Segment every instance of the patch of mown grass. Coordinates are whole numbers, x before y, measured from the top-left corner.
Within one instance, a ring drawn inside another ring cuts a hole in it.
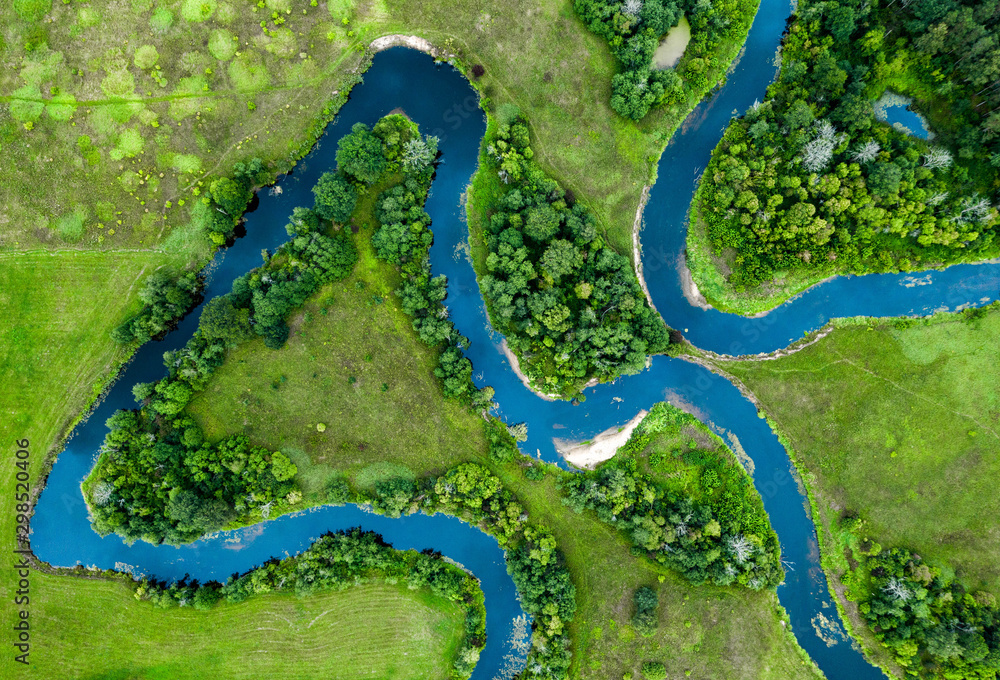
[[[930,563],[950,563],[968,588],[1000,592],[1000,527],[996,520],[1000,505],[994,486],[1000,472],[1000,427],[1000,388],[993,365],[1000,350],[1000,308],[994,305],[986,310],[943,315],[927,320],[858,319],[843,323],[827,337],[793,355],[771,361],[717,362],[728,372],[740,379],[758,398],[780,432],[786,436],[818,507],[834,525],[842,513],[859,512],[868,535],[885,548],[898,547],[914,550]]]
[[[221,604],[206,612],[189,607],[162,609],[133,597],[133,588],[122,583],[63,576],[32,575],[32,633],[44,646],[31,655],[31,677],[66,677],[111,680],[202,680],[206,678],[342,679],[353,680],[361,674],[396,680],[447,679],[464,634],[464,613],[460,607],[427,591],[410,591],[405,585],[369,584],[338,591],[320,592],[301,598],[289,593],[274,592],[256,596],[240,604]],[[0,668],[11,662],[8,655]]]

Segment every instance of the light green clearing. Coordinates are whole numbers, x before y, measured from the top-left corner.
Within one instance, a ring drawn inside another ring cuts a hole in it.
[[[654,54],[653,60],[655,68],[659,69],[672,68],[679,62],[684,53],[691,38],[691,27],[686,16],[682,16],[677,26],[671,29],[661,41]]]

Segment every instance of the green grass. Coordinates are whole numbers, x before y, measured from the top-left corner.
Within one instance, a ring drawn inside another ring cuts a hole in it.
[[[619,117],[609,108],[610,84],[616,65],[606,45],[577,19],[570,0],[514,0],[484,8],[408,0],[322,2],[316,7],[302,0],[282,4],[277,25],[271,5],[263,9],[242,3],[177,0],[127,4],[96,0],[93,6],[54,4],[42,23],[11,19],[12,9],[0,10],[12,32],[6,46],[23,67],[0,73],[0,116],[0,175],[8,182],[7,222],[0,230],[0,249],[67,246],[91,248],[156,244],[176,230],[185,241],[200,229],[189,213],[191,202],[204,192],[211,177],[228,174],[235,162],[260,156],[281,172],[307,151],[312,137],[340,106],[358,71],[366,67],[363,47],[381,34],[419,34],[455,56],[463,70],[480,63],[486,70],[477,85],[494,106],[515,103],[532,122],[536,154],[544,168],[593,208],[619,252],[630,252],[632,222],[642,187],[652,181],[658,157],[673,132],[703,93],[695,93],[683,104],[654,111],[638,126]],[[709,84],[717,81],[739,51],[742,40],[723,43],[707,74]],[[82,229],[59,231],[57,221],[63,213],[84,214]],[[179,169],[171,160],[179,153],[200,159]],[[120,137],[128,129],[142,136],[144,146]],[[98,224],[118,226],[114,235],[98,230]],[[743,11],[752,14],[758,2],[746,0]],[[129,182],[128,172],[141,174],[143,184]],[[79,141],[85,135],[93,146],[81,151]],[[87,21],[93,13],[116,21]],[[202,8],[216,7],[203,21]]]
[[[434,370],[438,359],[413,333],[410,318],[399,308],[392,292],[398,283],[398,273],[376,260],[370,244],[371,226],[358,234],[359,262],[350,278],[326,287],[289,319],[293,333],[282,351],[268,350],[260,340],[245,343],[228,355],[226,363],[215,373],[206,390],[193,399],[188,409],[212,440],[237,432],[247,433],[254,441],[292,452],[301,461],[300,450],[308,453],[309,463],[299,474],[308,492],[319,488],[334,468],[367,487],[386,475],[369,466],[391,463],[414,470],[442,472],[455,461],[478,455],[486,446],[481,425],[456,402],[442,400]]]
[[[532,520],[552,527],[577,586],[578,614],[571,626],[575,652],[573,678],[618,678],[628,671],[637,674],[643,661],[662,660],[675,676],[692,670],[692,677],[815,678],[801,650],[781,622],[783,613],[774,594],[737,588],[692,587],[680,576],[629,553],[628,540],[590,514],[577,515],[562,504],[557,479],[566,473],[550,468],[541,481],[529,481],[521,464],[494,465],[486,454],[480,418],[444,399],[432,371],[435,351],[417,342],[406,318],[390,298],[382,304],[370,304],[372,294],[387,295],[394,277],[389,268],[373,259],[364,229],[357,238],[361,256],[354,276],[319,293],[292,325],[295,330],[287,345],[277,352],[245,345],[232,353],[207,388],[188,408],[212,437],[245,432],[260,445],[288,450],[301,468],[297,481],[311,492],[332,475],[343,475],[359,487],[370,487],[378,480],[398,476],[421,477],[469,460],[487,464],[526,507]],[[653,638],[639,637],[630,625],[633,590],[642,584],[656,588],[660,598],[660,628]],[[685,426],[676,432],[658,436],[649,446],[669,453],[692,442],[735,463],[728,452],[704,430]],[[700,470],[672,459],[663,475],[680,472],[670,480],[695,493]],[[319,421],[327,426],[322,434],[315,428]]]
[[[332,679],[354,680],[359,677],[398,679],[449,678],[452,661],[464,637],[464,613],[458,606],[427,591],[411,591],[404,585],[370,584],[339,591],[318,592],[303,599],[289,593],[270,593],[256,596],[239,605],[221,604],[206,612],[185,608],[160,609],[148,602],[136,602],[130,587],[118,582],[34,574],[31,616],[35,646],[27,676],[41,678],[81,678],[89,680],[205,680],[217,678]]]
[[[879,320],[838,328],[829,336],[791,356],[774,361],[719,363],[750,388],[794,447],[822,505],[832,510],[859,510],[871,536],[885,547],[909,547],[929,560],[953,562],[968,585],[1000,593],[1000,526],[996,522],[1000,499],[992,490],[1000,471],[1000,427],[1000,386],[992,369],[1000,349],[1000,309],[992,308],[984,318],[970,322],[961,315],[948,315],[931,323],[902,324]]]

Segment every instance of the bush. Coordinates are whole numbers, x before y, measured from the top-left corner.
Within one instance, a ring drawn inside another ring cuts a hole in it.
[[[661,662],[645,662],[642,666],[642,675],[647,680],[666,680],[667,674],[664,664]]]
[[[322,175],[313,189],[315,197],[315,211],[325,219],[340,223],[346,222],[353,211],[357,201],[358,195],[356,190],[342,174],[334,172],[327,172]]]

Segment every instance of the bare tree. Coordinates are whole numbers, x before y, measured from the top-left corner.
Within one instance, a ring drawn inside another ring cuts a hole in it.
[[[102,481],[95,485],[92,493],[92,497],[95,503],[99,506],[104,506],[108,504],[114,491],[114,486],[106,481]]]
[[[976,222],[980,222],[988,216],[991,207],[988,200],[979,196],[977,193],[972,196],[962,199],[961,208],[959,214],[953,217],[954,221],[960,224],[966,224]]]
[[[883,590],[897,600],[904,602],[911,598],[913,594],[905,584],[899,578],[892,578],[883,589]]]
[[[937,206],[948,198],[950,192],[938,192],[929,197],[926,202],[928,206]]]
[[[870,163],[876,159],[881,149],[880,144],[874,140],[869,140],[856,148],[852,154],[852,159],[858,163]]]
[[[934,148],[923,156],[923,165],[931,170],[947,168],[952,164],[953,160],[951,153],[944,149],[938,148]]]
[[[816,123],[817,136],[810,142],[806,144],[803,150],[803,165],[811,172],[820,172],[825,169],[832,159],[833,152],[840,140],[833,125],[827,121],[821,120]]]
[[[642,0],[625,0],[622,6],[622,13],[634,19],[638,18],[643,6]]]
[[[736,534],[727,539],[727,546],[732,553],[738,564],[744,564],[749,557],[753,554],[755,547],[751,541],[741,534]]]

